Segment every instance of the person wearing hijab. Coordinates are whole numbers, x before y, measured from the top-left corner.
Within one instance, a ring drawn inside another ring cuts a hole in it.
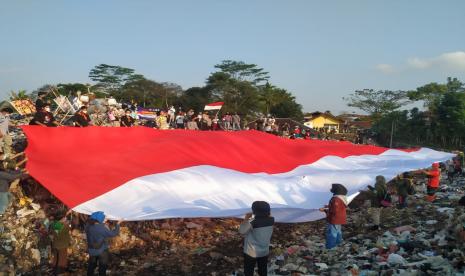
[[[333,193],[333,197],[330,199],[329,204],[324,207],[326,208],[320,208],[320,211],[325,212],[327,221],[326,238],[326,248],[331,249],[339,245],[342,241],[342,225],[346,223],[346,209],[348,205],[347,197],[346,197],[348,190],[341,184],[336,183],[332,185],[330,192]]]
[[[414,183],[413,185],[412,175],[408,172],[404,172],[404,173],[398,176],[395,182],[397,191],[397,194],[399,198],[399,208],[406,208],[408,205],[408,197],[409,195],[413,195],[415,192]]]
[[[67,216],[71,213],[70,209],[63,217],[62,219],[53,221],[50,226],[50,230],[52,238],[53,265],[56,276],[66,272],[68,268],[68,248],[71,244],[71,239],[69,223]]]
[[[239,233],[245,236],[243,248],[244,256],[244,276],[253,276],[256,264],[258,268],[258,274],[261,276],[267,275],[267,266],[270,242],[273,230],[274,219],[270,214],[270,205],[264,201],[255,201],[252,205],[252,213],[247,213],[239,229]]]
[[[370,192],[371,202],[371,208],[369,208],[368,212],[374,225],[371,230],[376,230],[380,229],[382,208],[389,207],[391,206],[391,198],[388,192],[385,177],[381,175],[377,175],[375,181],[375,187],[367,186]]]

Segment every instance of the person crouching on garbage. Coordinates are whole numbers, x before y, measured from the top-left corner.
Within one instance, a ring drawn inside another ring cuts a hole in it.
[[[333,196],[329,202],[330,203],[324,207],[326,208],[320,208],[320,211],[325,212],[327,217],[326,242],[326,248],[331,249],[339,245],[342,241],[342,231],[341,226],[346,223],[346,209],[348,205],[347,196],[347,190],[342,184],[334,183],[330,191],[333,193]]]
[[[255,201],[252,205],[252,213],[247,213],[239,229],[239,233],[245,236],[243,252],[244,252],[244,276],[253,276],[256,263],[258,268],[258,273],[260,276],[267,275],[267,266],[270,242],[273,230],[274,219],[270,214],[270,205],[264,201]]]
[[[413,185],[412,175],[408,172],[404,172],[404,173],[398,176],[397,175],[396,182],[395,180],[397,192],[399,199],[398,198],[399,208],[405,208],[409,205],[408,204],[407,200],[409,195],[413,195],[415,193],[415,189]]]
[[[114,237],[118,235],[120,231],[120,225],[121,221],[117,221],[115,228],[111,231],[105,224],[105,215],[102,211],[98,211],[91,214],[91,215],[85,229],[87,239],[89,258],[87,276],[94,275],[94,271],[98,264],[98,271],[99,275],[106,275],[106,271],[108,266],[109,260],[108,243],[107,239]]]
[[[381,216],[383,208],[391,206],[391,197],[389,193],[388,194],[388,189],[386,183],[385,177],[379,174],[376,178],[375,186],[373,187],[369,184],[368,188],[370,192],[371,202],[371,208],[368,209],[368,214],[369,214],[374,225],[370,230],[376,230],[380,229],[381,223]]]

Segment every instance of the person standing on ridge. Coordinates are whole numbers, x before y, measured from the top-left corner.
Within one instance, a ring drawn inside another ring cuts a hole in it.
[[[87,106],[81,106],[80,110],[74,115],[73,120],[76,128],[77,127],[87,127],[90,125],[90,121],[91,121],[88,114],[87,115],[88,109],[87,111]]]
[[[426,200],[430,202],[432,202],[436,199],[436,195],[435,194],[439,187],[440,183],[440,177],[441,173],[439,167],[439,163],[436,162],[432,164],[432,168],[429,170],[422,170],[421,173],[422,171],[426,175],[428,179],[427,186],[427,193]]]

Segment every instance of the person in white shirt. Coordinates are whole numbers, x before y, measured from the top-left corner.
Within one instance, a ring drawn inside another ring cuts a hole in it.
[[[12,112],[13,111],[9,108],[4,108],[0,110],[0,135],[1,147],[5,158],[6,157],[11,157],[12,139],[10,135],[9,136],[10,117],[9,117]]]

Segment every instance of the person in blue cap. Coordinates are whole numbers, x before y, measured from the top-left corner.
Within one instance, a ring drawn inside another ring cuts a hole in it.
[[[115,228],[111,231],[105,224],[105,216],[104,212],[99,211],[91,214],[85,229],[87,240],[89,257],[89,261],[88,266],[87,275],[94,275],[95,268],[96,268],[98,264],[98,272],[99,276],[106,275],[106,271],[108,266],[109,261],[108,244],[108,238],[114,237],[118,235],[120,231],[120,225],[121,221],[117,221]]]

